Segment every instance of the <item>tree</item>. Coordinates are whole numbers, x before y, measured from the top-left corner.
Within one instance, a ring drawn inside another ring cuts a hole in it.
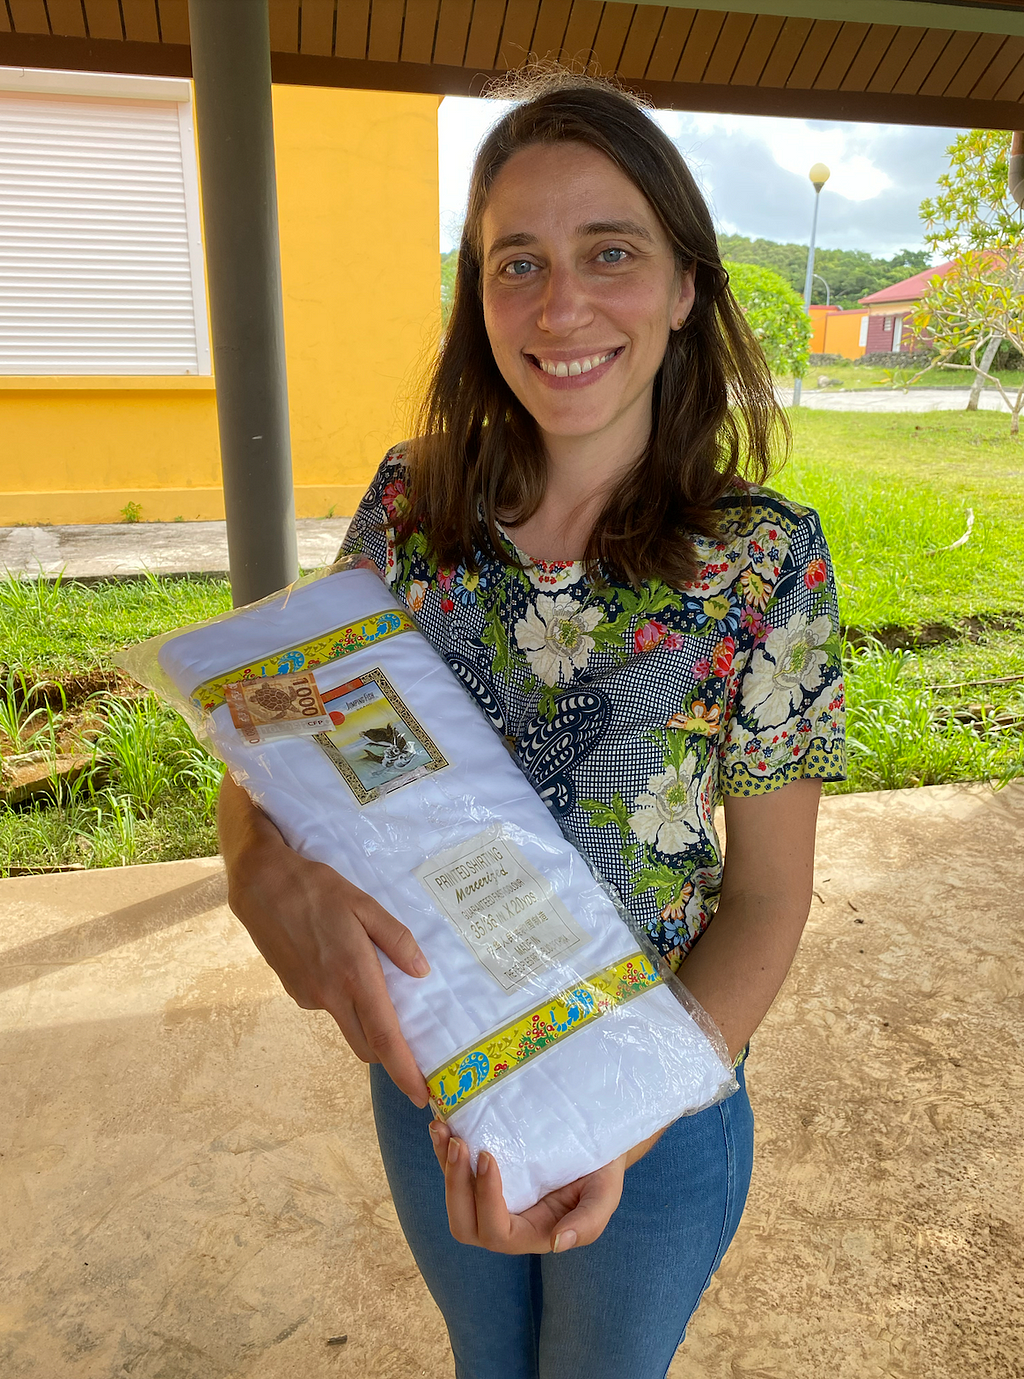
[[[880,290],[928,268],[931,256],[925,251],[904,249],[889,259],[874,257],[863,250],[820,249],[816,250],[815,269],[830,287],[831,304],[843,308],[856,308],[860,298]],[[722,234],[717,237],[722,256],[734,262],[755,264],[773,270],[802,296],[807,262],[807,246],[793,243],[778,243],[763,239],[750,239],[744,236]],[[826,304],[826,291],[817,277],[813,283],[812,304]]]
[[[446,326],[452,308],[458,257],[458,250],[452,250],[441,254],[441,292],[442,326]]]
[[[755,336],[759,341],[773,373],[802,376],[807,368],[811,335],[811,324],[800,295],[776,272],[756,265],[726,261],[725,267],[730,277],[730,286]]]
[[[1011,408],[1011,434],[1018,434],[1024,387],[1012,399],[991,369],[997,350],[1004,339],[1024,352],[1024,235],[1021,212],[1008,191],[1008,163],[1011,134],[1002,131],[972,130],[958,136],[948,148],[949,169],[939,177],[937,195],[920,203],[925,241],[934,254],[955,264],[947,274],[933,279],[912,318],[916,333],[928,332],[938,355],[932,366],[972,371],[975,380],[967,409],[975,408],[984,382],[993,382]],[[956,354],[966,354],[969,362],[954,360]]]

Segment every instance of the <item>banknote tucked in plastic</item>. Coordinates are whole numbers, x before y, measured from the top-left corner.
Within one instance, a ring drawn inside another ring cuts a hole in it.
[[[229,709],[232,721],[246,742],[253,745],[283,737],[324,732],[333,726],[312,673],[306,670],[228,683],[224,688],[225,699]]]

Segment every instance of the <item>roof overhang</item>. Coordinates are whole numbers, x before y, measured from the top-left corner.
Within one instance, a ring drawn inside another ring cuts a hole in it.
[[[1019,128],[1024,124],[1024,0],[857,0],[709,0],[698,7],[673,0],[655,4],[618,0],[353,0],[269,0],[273,77],[278,83],[468,95],[481,93],[490,79],[535,57],[551,57],[615,75],[663,108],[958,127]],[[0,6],[0,65],[188,77],[191,72],[187,0],[10,0]],[[203,0],[207,3],[236,4],[247,0]]]

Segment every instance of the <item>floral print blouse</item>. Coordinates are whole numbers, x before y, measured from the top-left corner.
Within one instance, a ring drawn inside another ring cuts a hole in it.
[[[844,714],[836,592],[829,553],[816,513],[767,489],[740,482],[720,500],[721,522],[718,539],[697,538],[702,567],[693,582],[677,590],[653,579],[637,590],[621,583],[593,584],[579,563],[533,561],[502,536],[527,568],[519,570],[481,552],[478,571],[439,566],[421,532],[397,542],[393,524],[408,508],[403,448],[388,453],[355,516],[343,550],[368,555],[516,755],[518,761],[567,834],[675,969],[712,919],[721,887],[723,859],[713,814],[723,795],[760,795],[805,775],[838,781],[845,777]]]

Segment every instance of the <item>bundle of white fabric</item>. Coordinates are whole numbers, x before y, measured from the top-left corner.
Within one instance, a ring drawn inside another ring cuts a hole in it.
[[[412,978],[380,956],[403,1033],[431,1089],[434,1109],[469,1146],[473,1167],[482,1148],[496,1156],[509,1210],[521,1212],[546,1193],[599,1168],[677,1118],[723,1099],[737,1088],[722,1040],[700,1007],[662,980],[620,914],[454,675],[374,572],[344,568],[214,621],[156,639],[126,654],[122,664],[201,725],[209,745],[300,854],[334,867],[409,927],[432,966],[427,978]],[[308,694],[310,673],[323,703]]]

